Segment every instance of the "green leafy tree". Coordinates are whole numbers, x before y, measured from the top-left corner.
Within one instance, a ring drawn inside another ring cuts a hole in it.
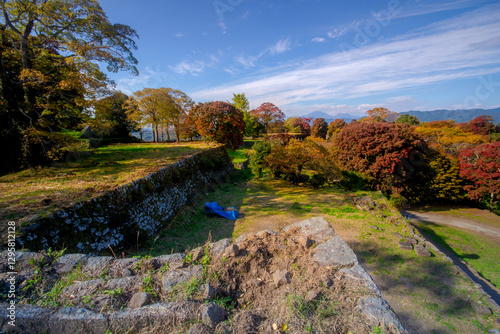
[[[318,119],[314,119],[313,124],[311,130],[311,136],[319,138],[326,139],[327,134],[328,130],[328,123],[323,119],[325,118],[316,118]]]
[[[262,171],[264,167],[263,164],[265,157],[270,154],[271,150],[271,144],[267,141],[257,141],[252,147],[253,152],[250,158],[249,165],[251,169],[253,174],[258,178],[262,175]]]
[[[188,117],[190,123],[195,124],[199,134],[204,137],[206,141],[215,142],[227,145],[230,149],[234,150],[238,148],[243,142],[245,127],[243,113],[231,104],[226,102],[216,101],[215,102],[199,103],[191,109]]]
[[[299,117],[290,117],[285,120],[284,125],[285,129],[287,133],[300,133],[300,127],[294,125],[296,120]]]
[[[245,137],[252,137],[258,134],[260,126],[257,122],[255,118],[249,112],[249,102],[244,93],[237,94],[233,94],[232,104],[244,114],[244,120],[246,125],[245,132]]]
[[[45,152],[51,151],[57,141],[48,138],[59,138],[53,134],[61,127],[73,126],[71,121],[81,118],[81,113],[91,100],[104,94],[110,81],[99,69],[98,63],[107,64],[107,68],[112,72],[123,70],[137,74],[136,61],[131,51],[136,49],[134,38],[138,37],[135,31],[126,25],[110,23],[97,0],[12,0],[0,2],[2,14],[0,18],[0,54],[2,61],[0,68],[1,96],[0,118],[9,120],[2,129],[6,130],[4,139],[21,149],[10,152],[10,160],[20,162],[22,157],[42,157],[41,160],[26,159],[28,163],[35,164],[53,160]],[[26,150],[38,150],[41,152],[30,152]]]
[[[411,125],[416,125],[420,124],[420,122],[416,116],[414,116],[407,114],[402,114],[394,121],[397,123],[405,123]]]
[[[107,123],[110,130],[110,137],[128,137],[133,128],[132,122],[127,118],[126,109],[126,103],[128,96],[120,92],[116,92],[112,95],[104,98],[95,103],[95,119],[96,123]]]
[[[339,133],[342,129],[343,127],[347,125],[347,123],[342,119],[336,119],[328,125],[328,129],[327,134],[328,139],[331,140],[335,134]]]

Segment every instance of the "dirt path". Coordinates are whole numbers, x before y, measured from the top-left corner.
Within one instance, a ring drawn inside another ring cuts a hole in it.
[[[424,222],[428,222],[461,228],[473,231],[482,234],[493,237],[498,238],[500,243],[500,226],[498,227],[465,218],[459,218],[452,216],[445,215],[437,213],[426,212],[410,211],[401,211],[402,215],[409,217],[409,219]]]

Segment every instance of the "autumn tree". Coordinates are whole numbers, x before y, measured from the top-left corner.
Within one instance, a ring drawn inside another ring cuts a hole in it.
[[[493,122],[493,117],[488,115],[483,115],[475,118],[469,121],[468,123],[464,124],[463,129],[466,131],[471,132],[475,134],[482,135],[488,135],[493,132],[495,131],[495,126]]]
[[[335,134],[339,133],[342,129],[343,127],[347,125],[347,123],[342,119],[335,119],[334,121],[329,123],[327,133],[327,137],[331,140]]]
[[[465,149],[460,152],[459,159],[460,175],[470,181],[474,184],[465,186],[470,198],[476,200],[482,200],[486,202],[490,210],[493,210],[500,200],[500,141],[493,143],[485,143],[473,148]]]
[[[9,153],[11,161],[21,161],[19,153],[24,156],[40,156],[26,150],[39,150],[42,155],[51,151],[50,139],[59,128],[55,121],[74,118],[83,112],[91,100],[104,94],[110,81],[100,70],[98,63],[107,65],[107,69],[112,72],[124,70],[137,75],[136,63],[132,51],[136,49],[135,39],[138,35],[129,26],[111,23],[96,0],[12,0],[0,2],[2,14],[0,18],[0,54],[2,61],[0,68],[0,96],[1,100],[0,119],[9,121],[0,125],[5,130],[2,140],[22,148]],[[28,163],[36,164],[41,162],[28,159]],[[21,141],[28,145],[19,145]]]
[[[325,118],[316,118],[318,119],[314,119],[311,131],[311,136],[319,138],[326,139],[327,134],[328,130],[328,123],[323,119]]]
[[[357,172],[371,179],[372,186],[377,189],[381,189],[385,191],[391,191],[392,185],[385,183],[392,180],[397,167],[402,165],[403,159],[408,159],[413,149],[422,145],[424,145],[424,141],[417,135],[409,125],[405,124],[398,124],[382,122],[355,122],[344,127],[339,134],[334,137],[334,146],[333,150],[335,158],[339,165],[344,170]]]
[[[416,125],[420,124],[420,122],[417,117],[412,115],[406,114],[402,114],[394,121],[397,123],[405,123],[411,125]]]
[[[173,107],[174,102],[172,98],[165,89],[146,88],[136,92],[129,99],[128,104],[136,107],[130,109],[131,111],[128,117],[132,120],[137,120],[141,119],[141,123],[151,125],[153,136],[153,142],[160,142],[160,126],[165,123],[168,118],[168,113]]]
[[[234,150],[240,146],[243,142],[245,127],[244,116],[242,112],[229,103],[218,101],[213,102],[199,103],[191,109],[188,117],[190,123],[196,124],[197,132],[208,141],[226,144],[229,148]]]
[[[291,118],[287,118],[284,123],[285,131],[289,133],[300,133],[300,127],[293,125],[295,124],[295,120],[299,117],[289,117]]]
[[[128,137],[134,127],[131,121],[127,119],[126,108],[126,103],[128,96],[120,92],[116,92],[111,95],[99,100],[95,104],[94,111],[95,115],[94,118],[96,124],[104,124],[109,130],[109,136],[114,137]]]
[[[176,137],[176,141],[180,142],[181,132],[186,131],[185,126],[187,118],[188,113],[194,104],[191,98],[186,94],[180,90],[169,88],[162,88],[162,92],[170,97],[170,103],[168,104],[164,120],[167,128],[167,135],[168,133],[168,128],[170,124],[173,125]]]
[[[370,119],[371,120],[377,122],[394,122],[395,120],[399,115],[398,113],[390,111],[389,109],[380,107],[378,107],[367,111],[366,113]]]
[[[311,122],[312,118],[308,117],[297,117],[294,119],[293,126],[294,128],[299,129],[302,138],[306,138],[311,135],[311,127],[309,123]]]
[[[250,115],[254,117],[257,122],[262,125],[266,133],[278,132],[282,132],[285,118],[285,114],[276,106],[272,103],[266,102],[257,108],[250,111]]]

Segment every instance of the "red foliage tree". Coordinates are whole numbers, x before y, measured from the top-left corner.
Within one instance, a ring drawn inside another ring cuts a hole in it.
[[[469,123],[464,125],[465,130],[476,134],[483,135],[487,135],[494,131],[495,130],[495,126],[493,122],[493,117],[488,115],[483,115],[475,118],[470,121],[469,122]]]
[[[313,119],[309,117],[298,117],[294,119],[293,126],[295,128],[299,127],[302,138],[305,138],[311,135],[311,127],[308,123]]]
[[[313,121],[313,123],[311,133],[312,136],[314,137],[326,139],[327,131],[328,133],[328,123],[326,122],[324,118],[318,118]]]
[[[242,112],[235,108],[232,104],[219,101],[214,102],[200,103],[191,109],[188,118],[188,123],[195,124],[199,134],[209,141],[225,144],[233,150],[239,147],[243,142],[245,127],[244,116]]]
[[[256,121],[262,125],[267,133],[276,132],[282,132],[285,118],[285,114],[275,105],[271,103],[267,102],[257,108],[250,111],[250,115],[254,117]]]
[[[500,200],[500,142],[486,143],[470,149],[465,149],[460,152],[459,159],[460,175],[474,183],[465,187],[470,198],[476,200],[488,200],[490,211]]]
[[[386,190],[384,182],[387,178],[387,176],[395,172],[397,167],[402,164],[403,159],[407,159],[414,148],[424,145],[424,141],[415,133],[410,125],[406,124],[398,124],[382,122],[354,122],[344,127],[339,134],[334,137],[334,146],[333,150],[338,163],[341,168],[347,171],[355,171],[369,177],[372,181],[374,187],[378,189]]]

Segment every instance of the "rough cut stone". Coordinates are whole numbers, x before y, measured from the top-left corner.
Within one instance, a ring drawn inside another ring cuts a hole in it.
[[[155,258],[151,258],[143,262],[141,266],[143,270],[147,272],[152,271],[154,271],[160,268],[161,268],[162,264],[159,260]]]
[[[185,303],[159,303],[145,306],[138,309],[134,309],[128,308],[124,310],[112,313],[108,315],[109,323],[109,328],[112,333],[117,333],[140,332],[146,330],[152,333],[167,333],[169,326],[183,322],[195,322],[199,320],[199,316],[197,311],[199,307],[199,303],[187,302]]]
[[[121,278],[111,279],[106,282],[104,289],[107,290],[114,290],[121,289],[125,291],[125,290],[129,290],[133,289],[134,286],[139,284],[139,283],[138,279],[134,276],[130,276],[132,277],[127,277]]]
[[[151,294],[149,293],[143,292],[139,292],[134,294],[128,304],[129,308],[139,308],[150,304],[151,302]]]
[[[168,293],[178,284],[182,282],[188,282],[191,278],[196,277],[201,280],[202,274],[202,268],[201,264],[196,266],[192,266],[187,268],[183,268],[178,270],[170,270],[163,276],[162,281],[162,288],[164,293]]]
[[[431,257],[431,253],[425,248],[421,246],[415,246],[415,251],[418,256],[423,257]]]
[[[55,272],[59,275],[63,275],[68,273],[76,267],[78,263],[80,263],[85,262],[83,261],[89,257],[89,256],[85,254],[68,254],[60,257],[59,258],[54,264]]]
[[[413,245],[417,245],[418,242],[417,239],[416,239],[412,237],[406,237],[405,241],[406,239],[406,241],[411,243]]]
[[[104,286],[105,282],[103,279],[95,279],[87,281],[77,282],[63,289],[61,295],[71,298],[78,298],[96,293],[98,290]]]
[[[324,275],[321,276],[321,281],[325,284],[326,288],[331,288],[329,287],[333,286],[333,282],[328,276]]]
[[[131,277],[135,276],[134,272],[130,269],[128,268],[126,268],[122,270],[122,276],[125,278]]]
[[[174,262],[182,262],[185,257],[185,255],[181,253],[173,253],[175,254],[164,255],[156,257],[155,258],[159,260],[162,264],[168,263],[170,264]]]
[[[381,228],[376,225],[373,225],[368,228],[372,229],[377,230],[383,230]]]
[[[12,319],[7,318],[8,314],[8,309],[7,311],[8,304],[0,304],[0,318],[3,323],[4,328],[0,327],[0,331],[8,333],[10,331],[17,333],[44,333],[48,331],[49,325],[48,321],[50,317],[54,312],[53,310],[28,304],[24,305],[16,305],[15,318],[16,327],[13,327],[7,323]]]
[[[402,234],[395,232],[394,231],[393,235],[395,238],[400,240],[405,238]]]
[[[352,280],[357,281],[363,284],[368,290],[376,295],[376,296],[381,297],[381,293],[372,278],[365,270],[361,265],[357,264],[350,268],[344,268],[340,270],[339,269],[339,273],[344,275],[348,280]]]
[[[235,239],[234,243],[238,245],[240,245],[248,239],[253,236],[255,235],[251,233],[246,233],[248,234],[244,234]]]
[[[384,325],[390,328],[394,327],[396,329],[400,332],[406,332],[403,326],[400,321],[394,313],[390,308],[389,304],[384,299],[376,297],[363,297],[359,299],[357,307],[361,313],[367,317],[369,322],[376,326]]]
[[[413,250],[413,246],[410,242],[404,241],[399,241],[399,248],[405,250]]]
[[[282,230],[286,232],[294,228],[300,228],[300,234],[308,236],[312,239],[317,243],[320,243],[330,238],[337,236],[334,230],[326,220],[324,217],[313,217],[313,218],[289,225]]]
[[[208,326],[214,328],[218,325],[217,324],[225,320],[227,316],[227,314],[225,310],[221,307],[212,302],[209,303],[202,306],[202,322]]]
[[[230,244],[224,251],[224,256],[227,257],[234,257],[238,256],[238,255],[240,251],[239,246],[235,244]]]
[[[85,263],[83,267],[84,271],[90,274],[94,274],[102,272],[102,270],[109,266],[114,259],[113,257],[109,257],[105,256],[107,257],[89,257]]]
[[[259,238],[264,238],[270,235],[276,235],[279,233],[273,230],[267,229],[265,230],[260,231],[254,235]]]
[[[226,239],[222,239],[214,243],[212,243],[211,247],[211,251],[214,257],[217,258],[221,257],[224,251],[231,243],[231,239],[229,238],[224,238]]]
[[[108,328],[108,319],[103,315],[105,314],[96,313],[84,308],[67,307],[60,309],[50,317],[49,322],[50,333],[66,334],[85,333],[104,333]]]
[[[320,266],[331,266],[335,267],[348,266],[352,266],[359,263],[358,262],[356,255],[343,239],[336,235],[327,241],[319,245],[314,249],[313,256],[313,260],[317,262]]]
[[[217,290],[209,283],[207,283],[203,285],[201,289],[203,299],[212,299],[216,296],[217,292]]]
[[[192,260],[193,262],[197,262],[197,261],[201,260],[204,255],[204,251],[202,247],[198,247],[191,251],[192,256]]]
[[[285,270],[277,270],[273,275],[273,279],[276,286],[278,287],[284,284],[289,284],[291,281],[291,273]]]

